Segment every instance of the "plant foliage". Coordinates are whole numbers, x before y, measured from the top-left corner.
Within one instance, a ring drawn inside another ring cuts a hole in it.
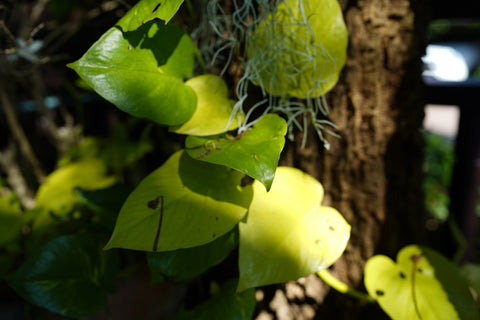
[[[27,301],[56,313],[76,318],[92,315],[107,305],[106,291],[121,265],[117,255],[132,250],[145,252],[154,282],[169,281],[191,284],[214,267],[234,258],[235,264],[225,282],[212,283],[212,297],[190,310],[181,309],[174,319],[250,319],[255,311],[255,287],[297,279],[326,269],[342,255],[350,236],[350,226],[336,209],[322,205],[324,189],[316,179],[297,169],[277,166],[287,136],[291,138],[293,128],[305,129],[310,121],[323,141],[325,125],[333,125],[323,117],[328,112],[324,96],[335,85],[346,58],[347,34],[338,0],[319,0],[245,1],[228,16],[212,1],[206,6],[214,18],[210,21],[220,45],[215,44],[214,62],[225,50],[229,53],[220,73],[205,73],[197,69],[209,69],[199,57],[209,52],[202,43],[202,26],[190,35],[170,21],[182,4],[183,0],[141,0],[95,42],[79,60],[68,65],[96,92],[128,115],[153,122],[142,132],[142,137],[154,124],[165,126],[185,142],[185,148],[171,153],[166,161],[140,181],[133,190],[118,184],[122,170],[135,164],[152,146],[144,137],[137,146],[120,133],[104,151],[100,140],[86,139],[60,161],[61,165],[38,190],[36,208],[22,215],[17,212],[22,210],[12,195],[0,199],[0,244],[7,244],[5,252],[12,255],[20,246],[11,244],[20,239],[25,222],[32,227],[32,242],[24,241],[28,258],[14,271],[9,272],[17,262],[7,255],[0,257],[0,274],[7,274],[9,285]],[[387,257],[375,256],[367,263],[365,284],[369,293],[391,317],[399,319],[457,318],[477,319],[465,289],[468,285],[449,262],[429,249],[412,246],[400,251],[397,265]],[[261,96],[260,101],[248,102],[249,86],[258,86]],[[228,68],[236,69],[230,78],[224,76]]]

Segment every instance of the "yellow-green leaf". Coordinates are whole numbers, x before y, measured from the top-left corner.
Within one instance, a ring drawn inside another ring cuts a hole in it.
[[[227,125],[234,107],[234,101],[228,98],[228,89],[223,79],[217,76],[208,74],[195,77],[185,82],[185,84],[193,89],[197,96],[197,103],[195,111],[192,117],[186,123],[170,128],[176,133],[199,136],[205,136],[219,134],[227,131],[236,129],[238,126],[238,121],[235,119],[227,129]]]
[[[254,82],[262,87],[269,93],[276,96],[293,96],[301,98],[310,98],[322,95],[329,91],[338,81],[339,74],[345,63],[348,36],[341,9],[337,0],[288,0],[280,2],[275,12],[260,23],[248,42],[248,56],[251,66],[254,70]]]
[[[88,158],[79,162],[69,164],[56,170],[48,176],[46,181],[40,187],[36,195],[36,206],[40,211],[34,222],[34,229],[41,229],[53,222],[52,214],[56,216],[62,216],[68,214],[73,208],[74,204],[78,202],[79,198],[75,190],[78,187],[88,190],[100,189],[112,185],[115,181],[114,177],[107,176],[106,167],[101,160],[93,158]]]
[[[160,19],[168,23],[178,10],[183,1],[184,0],[141,0],[125,14],[125,16],[116,24],[121,27],[122,27],[123,31],[133,31],[145,23],[153,19]]]
[[[263,183],[268,190],[270,189],[281,152],[284,146],[287,127],[285,120],[276,114],[266,114],[250,129],[238,136],[234,137],[227,134],[218,136],[208,136],[204,137],[188,136],[185,143],[188,154],[194,158],[203,161],[223,165],[238,170]]]
[[[417,319],[428,320],[480,319],[471,298],[466,280],[460,276],[458,268],[449,261],[432,250],[414,245],[410,245],[402,249],[398,254],[396,263],[386,256],[378,255],[369,259],[365,267],[365,285],[369,294],[376,299],[384,311],[394,320],[413,320]]]
[[[278,167],[271,189],[268,193],[258,181],[253,182],[254,195],[246,221],[240,223],[239,265],[240,270],[239,291],[253,287],[294,280],[308,275],[330,266],[343,252],[348,241],[350,233],[350,227],[338,211],[330,207],[321,206],[323,195],[323,189],[320,183],[312,177],[295,168]]]
[[[26,213],[22,212],[20,203],[13,192],[9,192],[0,196],[0,247],[16,239],[21,236],[21,230],[22,226],[28,222],[29,217]]]
[[[146,177],[130,195],[124,204],[119,214],[113,234],[105,248],[122,248],[147,251],[167,251],[198,246],[211,242],[234,228],[245,215],[252,196],[251,186],[240,187],[242,174],[226,167],[195,160],[181,150],[173,155],[159,168]]]

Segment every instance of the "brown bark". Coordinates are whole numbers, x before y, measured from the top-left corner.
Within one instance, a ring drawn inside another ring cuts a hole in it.
[[[298,143],[288,149],[284,161],[302,169],[322,181],[326,193],[324,203],[338,209],[352,226],[351,238],[344,254],[331,270],[336,276],[354,287],[362,289],[364,264],[368,258],[375,254],[382,253],[395,257],[397,251],[403,246],[410,243],[423,244],[425,238],[422,181],[423,142],[420,130],[423,118],[423,87],[421,79],[421,57],[423,53],[427,20],[425,1],[403,0],[344,0],[342,6],[349,33],[348,58],[339,83],[329,95],[331,111],[329,119],[339,127],[340,139],[330,137],[331,151],[323,150],[315,134],[310,131],[307,148],[301,150]],[[317,287],[322,289],[312,298],[302,284],[305,298],[317,302],[315,319],[364,319],[368,312],[370,319],[386,317],[377,306],[367,307],[347,296],[332,292],[324,299],[329,290],[323,284],[317,283]],[[301,304],[297,299],[288,299],[288,290],[282,289],[290,307],[290,316],[281,316],[271,303],[263,301],[279,319],[313,319],[305,314],[292,316]],[[310,277],[309,282],[322,282],[318,278]],[[301,133],[297,138],[301,141]]]

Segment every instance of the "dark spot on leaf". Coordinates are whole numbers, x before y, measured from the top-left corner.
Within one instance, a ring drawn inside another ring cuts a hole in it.
[[[160,196],[152,200],[148,201],[147,205],[150,209],[154,210],[158,208],[159,200]]]
[[[161,5],[161,3],[158,3],[152,11],[152,13],[155,13]]]
[[[417,270],[419,273],[423,273],[423,269],[419,268],[417,268]]]
[[[384,291],[380,290],[376,290],[375,292],[377,296],[384,296],[385,292],[384,294]]]
[[[213,232],[212,237],[215,238],[216,236],[215,232],[214,234]]]
[[[399,273],[399,274],[402,279],[405,279],[406,277],[406,275],[402,272]]]
[[[218,221],[219,219],[219,217],[215,217],[215,220]]]
[[[333,226],[329,226],[328,229],[331,231],[335,231],[335,228]]]

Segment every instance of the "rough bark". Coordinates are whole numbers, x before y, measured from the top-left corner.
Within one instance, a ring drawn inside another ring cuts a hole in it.
[[[332,271],[336,276],[354,287],[362,289],[364,264],[368,258],[375,254],[382,253],[395,257],[397,251],[403,246],[410,243],[423,244],[425,238],[422,181],[423,142],[420,131],[423,118],[423,87],[421,79],[421,57],[424,51],[427,18],[425,1],[403,0],[364,0],[352,1],[344,0],[342,6],[349,33],[348,59],[339,83],[329,95],[331,111],[329,117],[339,128],[340,139],[330,138],[331,151],[324,150],[313,132],[309,133],[307,148],[301,150],[298,143],[290,147],[283,161],[300,168],[319,179],[323,184],[326,194],[324,203],[338,209],[352,226],[351,238],[343,257],[333,266]],[[289,297],[289,284],[275,290],[272,301],[261,300],[261,306],[270,308],[270,318],[274,315],[279,319],[364,319],[367,314],[369,319],[386,317],[376,306],[367,307],[349,297],[334,292],[326,293],[330,290],[316,277],[310,277],[297,285],[303,293],[303,299]],[[305,300],[314,302],[314,316],[309,309],[299,313]],[[275,299],[280,300],[278,290],[282,293],[284,304],[276,308]],[[312,287],[318,288],[313,294],[306,289]],[[264,313],[259,319],[269,319]],[[297,138],[301,141],[301,133]]]

